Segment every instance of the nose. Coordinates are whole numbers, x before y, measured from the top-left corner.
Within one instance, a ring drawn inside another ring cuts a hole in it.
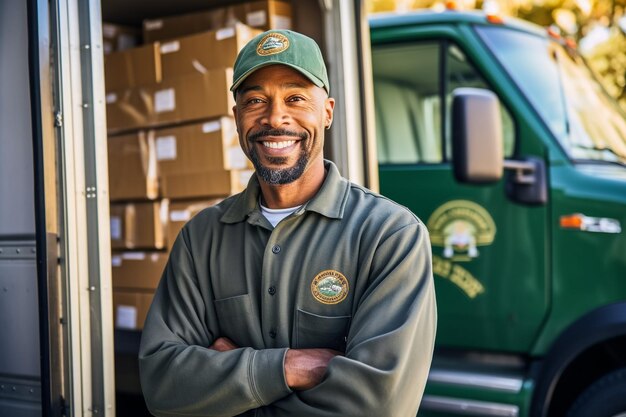
[[[280,100],[272,100],[267,107],[266,111],[263,118],[262,123],[273,128],[277,128],[282,126],[287,123],[289,116],[285,104]]]

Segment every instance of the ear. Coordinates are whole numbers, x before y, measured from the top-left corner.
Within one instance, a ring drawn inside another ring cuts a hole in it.
[[[334,98],[328,97],[325,101],[325,114],[326,118],[325,123],[325,129],[329,129],[332,124],[333,120],[333,114],[334,110],[335,102]]]

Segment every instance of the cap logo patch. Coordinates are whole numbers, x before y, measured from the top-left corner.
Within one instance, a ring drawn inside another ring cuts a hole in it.
[[[257,47],[256,51],[258,55],[263,56],[273,55],[284,51],[290,47],[289,39],[285,36],[279,33],[269,33],[261,39]]]
[[[344,300],[347,296],[349,291],[349,284],[347,278],[341,273],[335,270],[326,270],[319,273],[313,280],[311,286],[311,290],[312,294],[316,300],[324,304],[337,304]]]

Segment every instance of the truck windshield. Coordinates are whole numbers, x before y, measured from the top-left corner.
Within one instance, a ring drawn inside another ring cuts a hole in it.
[[[559,44],[546,38],[502,27],[477,27],[478,33],[538,111],[541,116],[565,149],[571,159],[581,162],[599,161],[626,164],[626,124],[625,119],[616,102],[608,96],[580,57],[569,53]]]

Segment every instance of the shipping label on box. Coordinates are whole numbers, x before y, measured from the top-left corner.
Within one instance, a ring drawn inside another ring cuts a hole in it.
[[[177,141],[176,136],[172,135],[167,136],[161,136],[157,137],[156,142],[156,149],[157,161],[173,160],[177,160]]]
[[[122,221],[121,217],[112,215],[110,218],[110,236],[112,240],[118,240],[122,238]]]
[[[137,312],[137,306],[122,305],[118,305],[116,309],[116,327],[122,329],[138,329]]]
[[[256,10],[246,14],[246,24],[255,27],[263,27],[267,25],[268,20],[268,16],[266,10]]]
[[[157,113],[176,111],[176,93],[174,88],[166,88],[155,91],[154,96],[154,111]]]
[[[122,290],[113,290],[113,297],[114,323],[115,328],[129,330],[141,330],[144,323],[153,298],[153,292],[128,291]]]

